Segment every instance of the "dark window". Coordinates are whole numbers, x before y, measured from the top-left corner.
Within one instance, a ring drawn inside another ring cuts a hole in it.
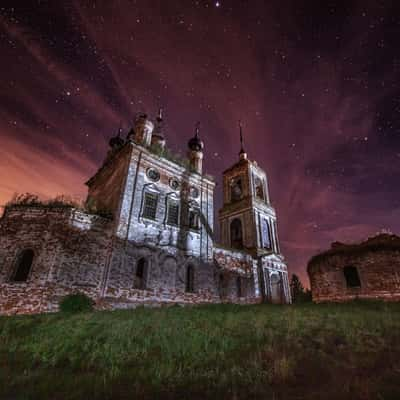
[[[22,251],[18,258],[16,267],[14,275],[12,279],[13,281],[18,282],[22,282],[27,281],[32,265],[34,254],[33,250],[29,249],[27,249]]]
[[[146,287],[147,264],[147,260],[144,258],[140,258],[137,263],[136,267],[135,280],[135,288],[141,289],[145,289]]]
[[[155,220],[156,219],[156,215],[158,199],[158,194],[149,192],[146,192],[145,195],[143,213],[143,217]]]
[[[344,275],[346,280],[346,284],[348,288],[361,287],[361,284],[357,268],[353,266],[348,266],[344,267]]]
[[[256,178],[255,183],[255,187],[256,197],[261,200],[264,200],[264,194],[263,185],[262,181],[258,178]]]
[[[240,298],[242,297],[242,284],[241,277],[237,277],[236,282],[237,293],[237,297]]]
[[[242,189],[242,181],[240,178],[236,178],[232,180],[231,185],[231,201],[236,201],[241,199],[243,190]]]
[[[186,286],[185,288],[186,292],[190,292],[190,293],[194,292],[194,268],[192,265],[188,265],[186,272]]]
[[[242,224],[240,219],[237,218],[232,221],[230,226],[231,244],[232,247],[237,249],[241,249],[244,247],[243,246]]]
[[[178,225],[179,217],[179,204],[175,201],[170,200],[168,201],[167,216],[167,223],[171,225]]]
[[[190,210],[189,211],[189,218],[188,224],[191,229],[199,229],[199,212],[196,210],[192,210],[194,209]]]

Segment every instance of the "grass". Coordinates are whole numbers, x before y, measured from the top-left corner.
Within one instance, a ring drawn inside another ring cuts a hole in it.
[[[185,308],[178,307],[70,314],[0,317],[0,399],[136,399],[156,398],[203,399],[207,398],[236,399],[400,399],[400,304],[370,303],[355,302],[341,305],[306,305],[284,306],[263,305],[249,306],[219,305]]]

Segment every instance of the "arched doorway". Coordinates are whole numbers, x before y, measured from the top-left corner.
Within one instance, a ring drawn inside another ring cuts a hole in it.
[[[275,304],[283,303],[282,302],[282,280],[279,274],[275,273],[274,273],[270,275],[271,293],[271,302]]]

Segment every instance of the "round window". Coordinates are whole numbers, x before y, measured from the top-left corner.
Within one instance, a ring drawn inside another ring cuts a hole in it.
[[[173,178],[171,178],[169,182],[170,186],[173,190],[178,190],[180,186],[179,181],[177,179]]]
[[[193,186],[191,187],[189,192],[191,197],[196,198],[199,196],[199,190],[195,187]]]
[[[158,171],[157,170],[153,168],[149,168],[147,171],[147,176],[150,180],[154,181],[158,181],[160,179],[160,175]]]

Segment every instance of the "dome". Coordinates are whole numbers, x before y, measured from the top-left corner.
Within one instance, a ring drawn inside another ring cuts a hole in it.
[[[195,136],[189,140],[188,145],[189,149],[195,151],[202,151],[204,147],[204,144],[198,136]]]
[[[199,123],[197,123],[195,132],[195,136],[189,140],[188,145],[189,149],[193,151],[202,151],[204,147],[204,143],[203,142],[199,137]]]

